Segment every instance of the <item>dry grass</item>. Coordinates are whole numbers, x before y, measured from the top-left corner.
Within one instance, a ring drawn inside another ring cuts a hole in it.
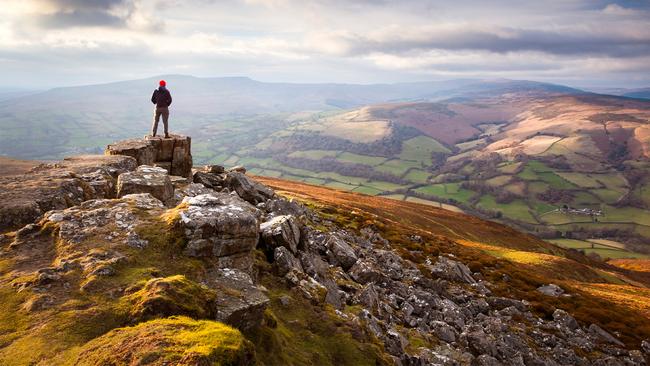
[[[491,289],[496,295],[528,300],[531,304],[531,308],[540,316],[549,318],[557,307],[570,311],[584,325],[595,323],[616,334],[632,348],[638,348],[641,340],[650,338],[650,318],[647,313],[650,302],[650,276],[645,277],[635,272],[590,259],[576,251],[566,250],[498,224],[481,220],[473,217],[411,202],[390,200],[378,197],[367,196],[270,178],[259,178],[264,183],[271,186],[286,196],[295,198],[320,211],[322,215],[339,224],[354,230],[371,225],[395,246],[402,256],[419,264],[442,253],[452,253],[466,263],[474,271],[479,271],[495,286]],[[540,285],[556,282],[572,296],[555,298],[543,295],[536,290]],[[424,243],[415,243],[407,239],[410,234],[422,235]],[[502,280],[504,275],[508,275],[509,281]]]

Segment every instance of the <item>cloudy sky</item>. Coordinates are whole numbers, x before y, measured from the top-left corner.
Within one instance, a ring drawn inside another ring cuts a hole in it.
[[[506,78],[540,80],[579,86],[630,87],[650,86],[650,1],[559,0],[555,1],[458,0],[448,1],[423,0],[36,0],[3,0],[0,9],[0,87],[45,87],[86,84],[147,77],[162,74],[189,74],[199,76],[248,76],[262,81],[370,83],[468,78]]]

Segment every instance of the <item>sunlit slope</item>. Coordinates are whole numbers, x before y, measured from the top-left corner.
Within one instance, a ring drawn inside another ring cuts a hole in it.
[[[264,139],[252,149],[232,152],[221,162],[227,165],[242,164],[252,167],[255,174],[283,178],[361,193],[461,210],[510,224],[550,239],[560,239],[578,231],[580,239],[610,239],[627,243],[632,251],[612,253],[612,257],[629,256],[642,249],[643,241],[650,237],[650,121],[650,102],[635,99],[589,94],[518,91],[491,96],[480,94],[436,102],[379,104],[338,113],[322,113],[303,118]]]
[[[317,209],[332,220],[350,227],[362,227],[372,223],[385,237],[398,244],[404,255],[417,262],[422,262],[427,257],[442,252],[454,254],[469,264],[472,269],[480,272],[496,285],[490,289],[499,294],[529,300],[536,311],[550,317],[555,307],[570,310],[576,314],[580,321],[599,324],[632,344],[650,336],[650,276],[640,270],[619,268],[602,262],[592,260],[577,252],[560,248],[502,225],[481,220],[474,217],[418,204],[356,194],[277,179],[257,177],[262,181],[277,190],[280,194],[294,198]],[[536,288],[547,283],[559,284],[570,296],[554,298],[540,294]],[[422,240],[413,240],[413,235],[421,236]]]

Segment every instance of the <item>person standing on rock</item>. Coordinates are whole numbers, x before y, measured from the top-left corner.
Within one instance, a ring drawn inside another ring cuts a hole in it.
[[[158,89],[154,90],[153,94],[151,98],[152,103],[156,105],[152,129],[152,136],[156,136],[158,124],[161,116],[163,121],[164,127],[165,138],[169,138],[168,127],[169,111],[169,107],[172,103],[172,99],[171,94],[167,88],[165,80],[160,80]]]

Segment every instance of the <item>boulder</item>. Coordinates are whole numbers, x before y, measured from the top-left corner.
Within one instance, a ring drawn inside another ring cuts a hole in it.
[[[260,228],[261,232],[261,244],[268,248],[271,251],[278,247],[285,247],[290,250],[291,253],[297,253],[298,247],[300,240],[300,228],[297,221],[293,215],[283,215],[281,216],[277,216],[261,224]]]
[[[476,280],[472,277],[470,269],[464,264],[440,255],[437,262],[433,266],[431,270],[432,274],[436,276],[444,279],[472,284],[476,283]]]
[[[364,308],[373,314],[378,314],[380,309],[379,306],[380,304],[379,295],[374,284],[373,283],[369,283],[356,295],[355,300],[358,303],[364,306]]]
[[[383,272],[374,262],[367,260],[362,260],[357,261],[349,270],[348,272],[353,279],[358,283],[365,284],[373,282],[378,284],[386,281],[387,279]]]
[[[274,249],[273,255],[274,263],[279,275],[283,276],[292,271],[296,271],[303,272],[302,267],[300,261],[285,247],[281,246]]]
[[[224,185],[224,176],[200,171],[198,171],[193,174],[192,179],[193,183],[202,184],[206,187],[217,190],[221,190]]]
[[[264,317],[264,312],[269,302],[268,297],[257,287],[253,283],[252,278],[246,273],[235,269],[225,268],[218,271],[212,279],[208,281],[207,285],[217,291],[217,312],[216,319],[244,331],[249,331],[254,330],[261,325]]]
[[[560,309],[556,309],[552,315],[555,322],[571,330],[575,330],[575,329],[579,328],[579,324],[570,314],[565,311]]]
[[[330,260],[330,263],[339,265],[346,271],[350,269],[357,261],[357,257],[352,247],[336,235],[332,235],[326,243],[328,251],[328,256]]]
[[[121,141],[108,145],[105,151],[105,155],[120,155],[129,156],[135,158],[138,165],[146,165],[153,166],[156,161],[157,153],[155,146],[149,140],[133,139]]]
[[[434,335],[439,339],[447,343],[451,343],[456,341],[456,332],[453,327],[442,321],[432,321],[430,324]]]
[[[595,324],[591,324],[588,329],[588,331],[598,339],[603,341],[623,347],[625,346],[622,342],[603,329],[597,325]]]
[[[251,179],[244,174],[233,170],[226,175],[225,184],[227,187],[234,191],[243,199],[252,204],[256,205],[265,201],[273,197],[274,195],[274,191],[268,187]]]
[[[191,138],[187,136],[177,135],[170,135],[170,138],[146,136],[142,139],[133,139],[121,141],[108,145],[105,151],[105,155],[121,155],[130,156],[136,159],[138,165],[156,166],[167,170],[170,175],[180,176],[188,178],[192,176]]]
[[[214,192],[214,194],[204,194],[193,197],[187,197],[182,201],[187,207],[180,212],[180,223],[188,240],[184,253],[189,256],[202,257],[211,257],[219,259],[222,266],[239,269],[245,271],[250,271],[252,264],[252,252],[258,243],[259,231],[258,210],[235,195]]]
[[[236,172],[240,173],[245,174],[247,170],[246,169],[246,168],[240,165],[238,165],[233,167],[232,167],[227,170],[227,172]]]
[[[174,189],[168,174],[166,170],[150,166],[143,165],[138,167],[136,171],[124,173],[118,177],[117,186],[117,196],[122,197],[129,194],[148,193],[160,200],[166,202],[173,198],[174,193]]]
[[[645,354],[650,355],[650,340],[643,340],[641,344],[641,348]]]
[[[557,297],[563,294],[564,290],[560,287],[557,285],[553,284],[549,284],[547,285],[541,286],[537,288],[537,291],[545,295],[553,297]]]
[[[203,167],[202,171],[206,173],[213,174],[220,174],[225,173],[225,169],[223,166],[217,165],[207,165]]]

